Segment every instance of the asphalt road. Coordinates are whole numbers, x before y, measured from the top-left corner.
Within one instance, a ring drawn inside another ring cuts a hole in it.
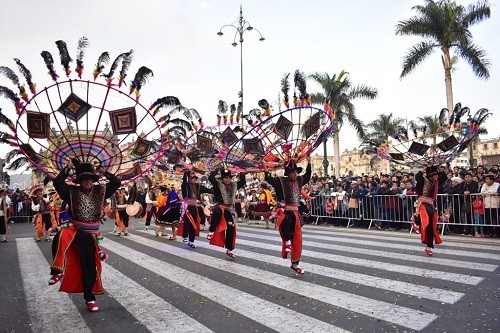
[[[0,244],[1,279],[0,332],[312,332],[500,332],[500,240],[445,236],[443,245],[436,248],[434,258],[426,257],[417,235],[398,232],[374,231],[306,225],[303,229],[304,247],[301,264],[307,273],[301,277],[289,268],[290,262],[280,258],[280,240],[278,232],[260,225],[239,224],[235,260],[228,258],[222,248],[210,246],[205,239],[205,231],[196,241],[198,248],[192,250],[179,238],[173,241],[155,235],[153,230],[145,231],[141,220],[135,219],[135,228],[128,237],[113,235],[110,220],[101,228],[106,237],[101,247],[110,255],[103,268],[103,282],[106,293],[97,297],[100,309],[96,314],[87,312],[82,295],[59,293],[56,286],[48,287],[51,242],[34,243],[34,228],[27,223],[10,224],[9,243]]]

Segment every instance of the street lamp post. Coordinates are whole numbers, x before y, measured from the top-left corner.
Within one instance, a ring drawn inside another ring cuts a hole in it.
[[[240,4],[240,14],[237,20],[230,24],[223,25],[220,29],[217,35],[221,36],[223,35],[222,30],[226,27],[231,27],[236,30],[233,41],[232,46],[236,47],[238,44],[236,41],[239,36],[240,54],[240,85],[241,89],[239,93],[240,101],[243,108],[243,49],[242,51],[243,44],[243,40],[244,42],[243,36],[246,31],[250,31],[255,30],[260,36],[259,41],[263,41],[266,39],[262,35],[259,30],[251,26],[249,22],[244,19],[242,12],[242,7]]]

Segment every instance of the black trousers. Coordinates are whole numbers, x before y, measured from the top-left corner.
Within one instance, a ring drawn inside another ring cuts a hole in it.
[[[425,230],[427,238],[427,247],[434,248],[434,228],[433,224],[434,214],[436,213],[433,206],[429,204],[425,203],[423,203],[424,206],[428,216],[428,224]]]
[[[119,215],[123,222],[126,228],[127,227],[129,226],[129,216],[125,210],[118,210]]]
[[[184,216],[183,219],[184,221],[182,238],[188,238],[189,236],[189,241],[194,243],[196,231],[191,222],[187,216]],[[190,215],[191,215],[195,222],[196,222],[199,215],[201,221],[203,216],[200,212],[201,208],[195,205],[188,205],[188,211]]]
[[[294,235],[295,227],[295,223],[301,223],[297,221],[296,222],[296,217],[293,211],[284,210],[285,216],[280,226],[281,231],[283,235],[285,241],[290,241],[293,239]],[[292,263],[294,264],[299,264],[299,260],[296,261]]]
[[[80,258],[80,262],[82,271],[82,278],[84,293],[84,297],[85,301],[94,301],[95,297],[92,292],[92,288],[95,283],[97,276],[96,266],[95,259],[95,242],[92,235],[77,229],[76,237],[75,240],[77,244]]]
[[[226,237],[225,242],[225,248],[231,251],[234,249],[233,245],[233,241],[235,237],[235,229],[233,216],[229,210],[225,208],[224,213],[224,217],[227,223]],[[214,232],[221,219],[222,215],[222,210],[219,206],[215,206],[212,211],[212,216],[210,225],[209,232]]]
[[[42,222],[45,228],[45,231],[47,231],[52,227],[52,223],[51,214],[49,213],[45,214],[42,214]]]
[[[54,260],[55,258],[59,242],[60,234],[60,232],[58,232],[54,237],[52,243],[51,252],[52,250],[52,259]],[[61,273],[59,270],[51,269],[50,271],[50,275],[55,275]]]
[[[147,212],[145,226],[150,226],[151,220],[154,213],[155,215],[157,210],[156,206],[152,206],[150,211]]]
[[[296,221],[294,212],[285,210],[285,212],[284,210],[285,216],[280,226],[282,232],[285,238],[285,241],[290,241],[293,239]]]

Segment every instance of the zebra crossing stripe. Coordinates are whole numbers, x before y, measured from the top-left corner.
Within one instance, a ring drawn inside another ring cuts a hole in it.
[[[225,260],[217,259],[210,256],[183,249],[160,242],[134,235],[130,235],[129,239],[140,244],[199,263],[251,279],[251,280],[275,287],[307,297],[370,317],[382,320],[412,329],[419,330],[424,328],[437,318],[436,315],[423,312],[349,293],[321,286],[308,282],[281,275]]]
[[[423,276],[430,278],[466,284],[475,285],[479,284],[484,278],[477,276],[468,275],[428,269],[395,264],[378,261],[364,259],[326,253],[321,253],[308,250],[302,250],[302,256],[326,260],[348,264],[389,271],[408,275]],[[269,250],[276,250],[276,245],[253,242],[244,240],[240,238],[238,240],[238,244],[245,245],[249,245]],[[276,237],[272,237],[253,234],[240,234],[241,236],[263,240],[276,240]],[[427,259],[423,257],[422,260]],[[281,242],[280,238],[277,239]]]
[[[108,293],[115,299],[131,314],[147,328],[150,332],[176,332],[197,333],[214,332],[204,326],[169,303],[115,269],[109,265],[104,263],[102,279],[105,290]]]
[[[420,242],[420,235],[405,233],[400,237],[397,233],[392,236],[387,236],[381,233],[376,235],[379,231],[357,230],[351,233],[343,231],[341,231],[346,229],[333,228],[335,229],[320,230],[319,228],[306,227],[302,230],[307,230],[307,234],[321,234],[326,235],[334,233],[336,235],[350,238],[353,237],[369,239],[377,239],[391,241],[395,241],[414,244]],[[455,241],[450,237],[446,237],[443,243],[442,247],[455,247],[473,249],[483,250],[500,251],[500,243],[494,240],[490,240],[493,244],[482,244],[476,243],[474,244]],[[463,237],[463,240],[472,238]],[[498,245],[494,245],[493,242],[498,243]],[[488,241],[483,239],[482,241]]]
[[[92,332],[88,326],[68,294],[58,292],[58,286],[48,286],[47,282],[49,277],[49,269],[47,261],[39,247],[34,243],[33,238],[16,238],[16,244],[22,280],[26,298],[27,308],[33,332],[51,332],[58,333],[73,332],[77,333],[82,332]]]
[[[378,236],[369,237],[365,236],[363,237],[371,239],[377,238],[377,241],[370,241],[343,237],[336,232],[332,232],[327,236],[323,233],[319,234],[316,232],[309,233],[309,229],[305,229],[303,233],[303,239],[312,237],[316,240],[326,240],[331,242],[344,243],[355,243],[358,245],[363,245],[396,249],[401,250],[423,251],[423,245],[419,246],[412,246],[412,245],[389,243],[385,242],[383,243],[378,241]],[[456,255],[462,257],[467,257],[491,259],[498,260],[500,259],[500,255],[495,253],[477,252],[443,248],[438,245],[435,251],[441,254],[445,254]],[[255,229],[247,227],[240,227],[240,231],[242,229],[248,231],[252,230],[255,231]],[[262,230],[263,232],[272,233],[270,230]],[[345,234],[342,236],[354,236],[351,234]],[[388,237],[384,237],[394,241],[394,238]],[[420,242],[416,238],[415,242]]]
[[[386,258],[397,259],[407,261],[422,262],[423,260],[422,255],[414,255],[395,252],[367,249],[356,247],[351,247],[344,245],[337,245],[330,243],[321,243],[317,242],[303,241],[303,245],[309,247],[324,248],[322,249],[336,250],[344,252],[361,254]],[[497,265],[473,262],[434,257],[427,257],[424,261],[430,264],[434,264],[444,266],[454,267],[492,272],[499,266]],[[273,236],[266,236],[259,234],[259,239],[270,240],[276,240],[276,232]],[[245,231],[238,234],[250,237]],[[254,232],[253,235],[257,235]],[[355,240],[351,241],[355,243]]]
[[[306,265],[307,272],[321,275],[358,284],[386,290],[393,292],[404,294],[416,297],[452,304],[458,301],[465,294],[458,292],[450,291],[421,285],[417,285],[410,283],[363,274],[307,263],[301,260],[302,264]],[[283,265],[283,259],[279,257],[237,249],[238,256],[255,260],[278,265]],[[238,240],[238,244],[251,246],[255,248],[269,248],[266,246],[261,246],[261,243]],[[273,246],[272,248],[279,254],[281,250],[281,246]],[[209,248],[209,245],[202,244],[199,246]]]
[[[302,332],[349,332],[319,320],[259,298],[255,296],[241,291],[218,282],[180,268],[144,254],[108,239],[102,243],[103,247],[144,268],[157,274],[162,277],[174,282],[183,281],[185,284],[190,286],[190,290],[239,313],[276,331],[283,331],[287,327],[283,327],[284,323],[295,330]],[[143,240],[148,247],[153,243],[159,243],[136,236],[132,235],[126,239]],[[227,297],[231,294],[231,298]]]

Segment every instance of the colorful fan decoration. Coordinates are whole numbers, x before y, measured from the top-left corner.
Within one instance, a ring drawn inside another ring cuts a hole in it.
[[[428,133],[428,129],[425,126],[419,127],[413,125],[408,129],[402,128],[390,138],[389,142],[375,139],[368,140],[363,143],[363,151],[367,153],[374,153],[382,158],[395,163],[412,167],[416,166],[433,165],[451,161],[468,147],[469,143],[477,137],[481,126],[491,114],[488,110],[483,108],[479,110],[471,117],[469,107],[462,107],[461,103],[457,103],[451,115],[449,115],[449,110],[445,108],[441,110],[439,117],[439,129],[437,133]]]
[[[236,171],[243,170],[258,172],[267,169],[281,169],[288,160],[293,159],[298,163],[307,158],[330,134],[333,129],[334,121],[334,114],[331,109],[326,103],[323,109],[312,106],[311,98],[306,90],[306,80],[304,74],[297,69],[294,76],[295,89],[292,108],[290,104],[288,94],[290,85],[288,80],[289,74],[285,75],[281,81],[284,98],[283,103],[286,109],[273,114],[270,105],[264,98],[258,102],[260,109],[252,109],[248,115],[243,116],[247,122],[248,128],[238,140],[223,150],[224,162],[229,168]]]
[[[17,119],[11,120],[0,112],[0,122],[8,126],[8,132],[1,132],[2,142],[10,145],[14,148],[7,156],[10,169],[16,169],[26,163],[31,164],[52,178],[62,169],[70,158],[76,158],[82,162],[89,162],[96,165],[101,164],[104,168],[120,177],[124,182],[133,180],[147,173],[166,153],[171,145],[162,132],[168,123],[168,118],[164,116],[164,108],[173,108],[182,106],[175,96],[168,96],[158,99],[148,108],[139,102],[141,89],[154,74],[150,69],[143,66],[138,69],[128,89],[122,89],[132,60],[133,51],[122,53],[112,63],[108,71],[104,71],[110,58],[109,52],[104,52],[99,56],[91,80],[82,79],[84,72],[84,56],[88,43],[87,38],[83,37],[78,42],[76,55],[76,69],[73,75],[70,66],[73,60],[64,41],[56,42],[64,75],[59,74],[54,64],[54,59],[49,51],[43,51],[41,54],[53,82],[41,89],[37,89],[30,72],[19,59],[15,59],[19,72],[24,78],[29,88],[29,93],[24,87],[16,73],[8,67],[0,67],[0,74],[7,76],[18,89],[18,95],[8,87],[0,87],[0,94],[13,102],[16,111]],[[119,76],[114,75],[119,69]]]

